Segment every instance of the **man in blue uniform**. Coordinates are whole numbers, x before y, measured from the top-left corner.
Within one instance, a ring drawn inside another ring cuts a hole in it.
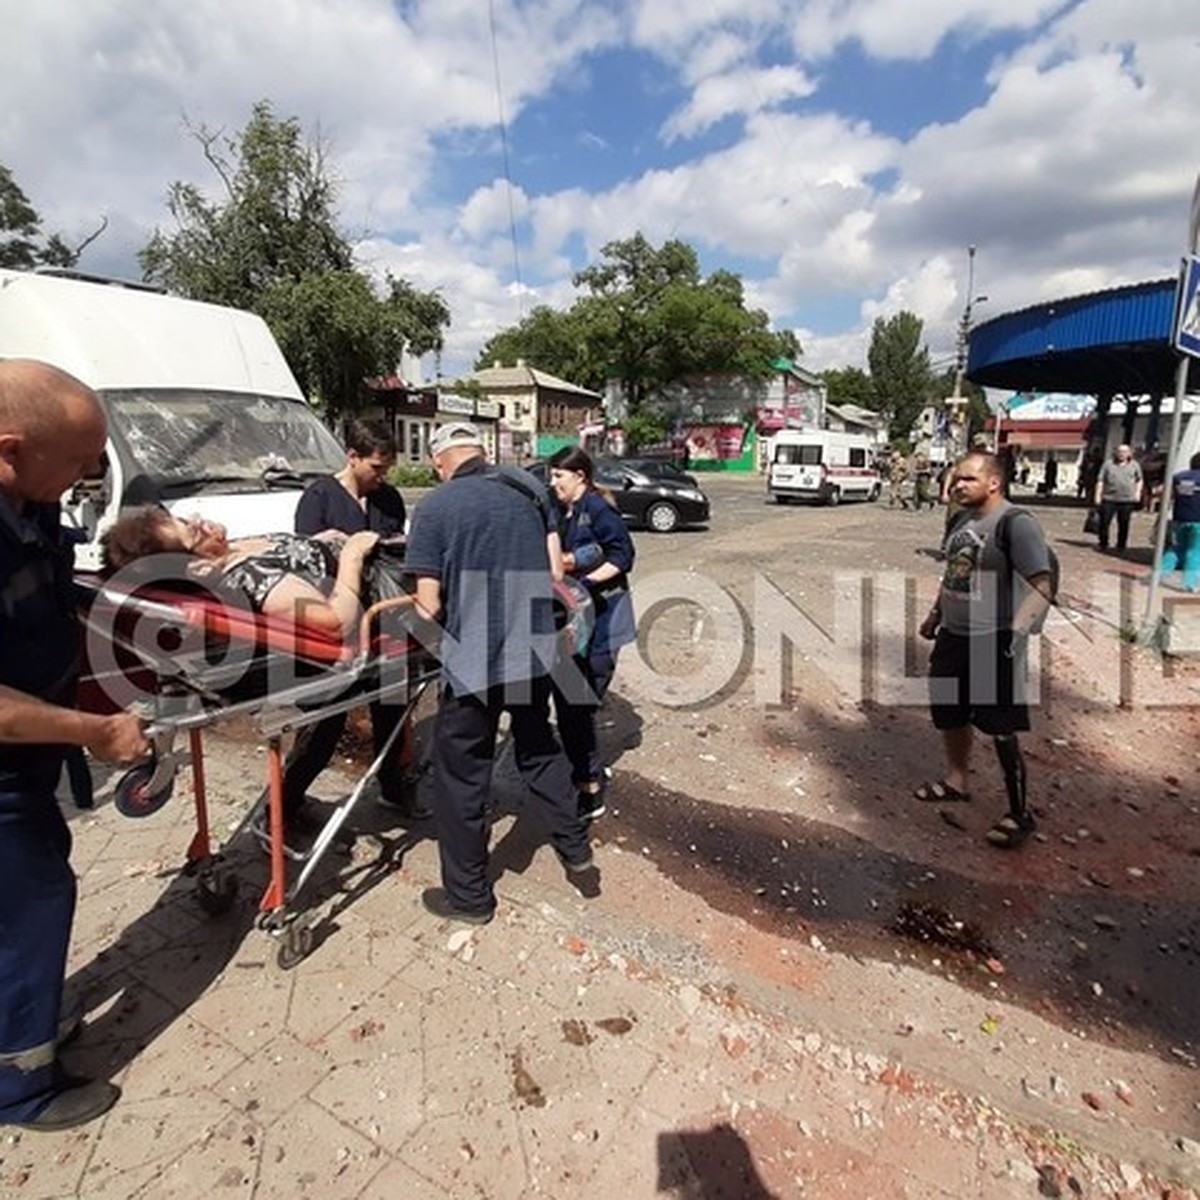
[[[138,719],[131,715],[98,716],[73,710],[80,639],[74,610],[71,547],[62,537],[58,500],[64,490],[97,465],[106,439],[105,418],[95,395],[76,379],[43,363],[14,360],[0,363],[0,880],[0,1123],[47,1131],[71,1128],[100,1116],[118,1099],[119,1089],[104,1080],[83,1080],[64,1073],[56,1057],[64,973],[77,887],[69,863],[71,835],[54,796],[68,746],[85,747],[102,760],[131,763],[149,752]]]
[[[297,506],[294,519],[295,533],[314,537],[333,532],[349,534],[365,531],[377,533],[382,539],[401,538],[405,530],[406,513],[403,498],[385,479],[395,460],[395,443],[385,429],[376,423],[354,420],[347,429],[347,462],[340,472],[309,483]],[[306,802],[307,790],[330,762],[346,724],[347,714],[341,713],[315,724],[302,733],[286,762],[284,786],[285,818],[290,831],[317,833],[326,818]],[[412,821],[429,816],[417,806],[413,786],[406,781],[401,763],[401,738],[397,738],[379,770],[380,798]],[[370,706],[375,756],[381,752],[403,714],[403,706],[375,703]]]
[[[580,875],[594,867],[585,824],[580,818],[570,767],[550,724],[549,699],[556,638],[552,608],[551,554],[558,541],[548,497],[540,483],[524,471],[488,466],[476,426],[457,421],[436,429],[428,447],[441,483],[415,510],[405,564],[416,577],[418,608],[443,625],[441,652],[444,685],[436,721],[433,756],[434,798],[443,887],[424,892],[423,905],[435,915],[471,924],[490,922],[497,904],[488,871],[488,797],[500,713],[509,712],[516,764],[540,806],[554,847],[566,870]]]

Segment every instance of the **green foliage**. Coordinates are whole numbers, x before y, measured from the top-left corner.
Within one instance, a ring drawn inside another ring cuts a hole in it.
[[[168,192],[168,207],[176,228],[170,233],[157,230],[138,256],[146,278],[185,296],[259,312],[270,325],[303,389],[322,400],[328,420],[356,410],[364,402],[364,378],[388,374],[395,368],[405,342],[416,355],[440,350],[451,315],[442,297],[388,276],[382,297],[367,275],[354,267],[352,244],[339,226],[336,212],[337,184],[329,172],[326,147],[319,141],[307,140],[297,118],[278,118],[266,100],[257,103],[245,128],[233,137],[201,128],[192,131],[220,184],[222,199],[212,201],[194,183],[174,182]]]
[[[496,362],[511,366],[519,359],[591,390],[602,391],[605,383],[604,362],[594,360],[589,351],[585,315],[578,304],[564,312],[545,306],[537,306],[518,324],[499,331],[481,349],[475,363],[475,370],[490,368]]]
[[[406,280],[394,278],[388,275],[388,295],[385,303],[410,352],[418,357],[433,352],[440,353],[444,347],[444,333],[451,323],[451,313],[443,297],[435,291],[421,291]]]
[[[656,249],[640,233],[631,238],[604,245],[600,261],[576,274],[574,284],[585,292],[565,313],[541,306],[517,325],[499,332],[482,349],[475,368],[520,359],[596,391],[603,391],[607,378],[620,378],[629,415],[639,414],[650,399],[668,385],[705,371],[733,370],[758,379],[767,378],[775,358],[796,358],[802,352],[794,333],[772,333],[766,312],[746,307],[741,278],[723,269],[703,278],[694,248],[675,239]]]
[[[31,270],[40,266],[72,267],[77,260],[82,247],[71,249],[58,234],[46,235],[42,230],[42,219],[14,178],[9,168],[0,163],[0,267],[22,270]]]
[[[168,207],[178,229],[169,235],[158,229],[138,257],[146,278],[185,295],[252,310],[265,289],[281,281],[296,281],[316,273],[352,270],[352,247],[337,227],[335,210],[336,186],[327,173],[324,147],[306,140],[297,118],[277,119],[268,101],[259,101],[242,133],[230,137],[203,127],[192,131],[224,191],[224,202],[210,201],[196,184],[175,181],[169,186]]]
[[[878,400],[870,376],[858,367],[846,367],[838,369],[828,369],[820,374],[826,386],[828,402],[837,405],[849,403],[875,411]]]
[[[431,465],[425,464],[398,463],[388,472],[388,482],[398,488],[426,488],[434,486],[439,482]]]
[[[359,272],[331,270],[302,277],[274,281],[260,292],[255,306],[271,327],[304,393],[321,397],[330,417],[354,410],[363,400],[365,378],[387,372],[399,359],[404,339],[396,321],[375,295],[369,280]]]
[[[628,415],[623,425],[628,452],[633,453],[644,446],[656,445],[666,440],[668,431],[667,420],[659,410],[642,409]]]
[[[928,350],[921,343],[923,324],[912,312],[902,311],[889,319],[877,318],[874,324],[868,355],[868,361],[875,398],[872,408],[889,416],[889,433],[892,438],[906,437],[933,393],[933,381]]]

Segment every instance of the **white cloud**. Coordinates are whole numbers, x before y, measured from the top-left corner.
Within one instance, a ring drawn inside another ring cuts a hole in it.
[[[519,187],[510,188],[506,180],[496,180],[487,187],[478,190],[466,200],[459,214],[458,225],[463,234],[472,240],[479,240],[492,237],[499,233],[507,234],[514,219],[521,220],[528,211],[528,199]]]
[[[690,101],[667,121],[663,130],[665,140],[672,143],[676,138],[694,136],[730,115],[748,115],[775,107],[788,100],[810,96],[816,89],[815,84],[800,70],[790,67],[774,67],[764,70],[744,68],[705,79],[694,89]]]
[[[861,361],[869,320],[900,305],[923,317],[934,354],[949,349],[965,296],[966,244],[978,244],[977,289],[990,295],[984,316],[1067,292],[1171,273],[1181,250],[1195,160],[1195,79],[1200,77],[1200,7],[1190,0],[1080,0],[1063,11],[1049,0],[750,0],[495,0],[496,55],[509,129],[533,106],[568,150],[586,142],[593,153],[552,177],[528,126],[529,179],[515,173],[513,201],[522,236],[515,268],[498,135],[499,106],[487,7],[471,0],[278,0],[269,7],[230,0],[192,0],[187,5],[0,0],[0,155],[51,227],[82,238],[105,213],[112,224],[84,265],[128,274],[153,225],[166,221],[165,187],[176,178],[217,186],[183,120],[237,132],[260,97],[329,138],[347,228],[368,234],[363,260],[443,293],[455,314],[446,358],[469,362],[487,337],[537,303],[570,303],[570,274],[606,242],[641,230],[654,241],[677,236],[697,244],[709,266],[734,264],[778,327],[798,326],[812,362]],[[851,40],[870,57],[919,61],[949,35],[969,42],[998,29],[1026,39],[990,67],[987,99],[976,109],[900,142],[849,111],[828,111],[812,82],[826,57]],[[662,127],[665,149],[649,136],[662,118],[618,132],[616,115],[643,116],[635,91],[687,94]],[[631,46],[656,59],[657,75],[640,60],[627,77],[593,75],[597,54]],[[721,149],[694,150],[689,141],[732,113],[739,118]],[[574,101],[610,88],[611,107],[591,122]],[[831,312],[858,314],[833,333]],[[796,61],[778,61],[790,38]]]
[[[946,35],[956,32],[969,38],[993,31],[1031,29],[1061,6],[1061,0],[1007,0],[1001,5],[992,0],[907,0],[903,5],[890,0],[813,0],[796,6],[796,14],[790,28],[796,52],[806,59],[825,57],[846,41],[858,41],[870,56],[885,59],[922,59],[928,57]]]

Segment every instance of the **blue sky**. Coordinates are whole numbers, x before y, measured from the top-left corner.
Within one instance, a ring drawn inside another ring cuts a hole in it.
[[[977,244],[976,291],[989,295],[979,317],[1062,295],[1174,273],[1200,153],[1194,154],[1195,79],[1200,78],[1200,4],[1184,0],[738,0],[334,0],[190,0],[189,5],[0,0],[0,156],[52,227],[80,239],[104,216],[109,227],[84,258],[86,268],[128,275],[154,226],[169,223],[163,198],[172,179],[217,186],[184,122],[237,131],[261,97],[327,139],[346,228],[361,233],[360,261],[443,292],[454,316],[443,369],[465,370],[490,335],[538,303],[569,304],[572,273],[593,260],[603,243],[641,231],[655,243],[677,236],[697,246],[704,268],[739,271],[751,301],[801,337],[810,367],[863,365],[872,321],[907,308],[922,318],[933,357],[946,358],[965,299],[967,244]],[[520,280],[515,269],[510,210],[516,217]],[[500,110],[509,152],[505,179]]]

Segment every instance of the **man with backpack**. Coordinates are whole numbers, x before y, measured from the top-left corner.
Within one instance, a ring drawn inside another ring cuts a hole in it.
[[[941,732],[947,765],[944,777],[916,788],[916,799],[937,803],[969,801],[968,773],[975,729],[992,738],[1006,784],[1008,812],[987,831],[987,842],[1002,849],[1021,846],[1036,826],[1026,800],[1026,770],[1017,735],[1031,727],[1025,696],[1025,652],[1029,635],[1038,632],[1056,592],[1057,563],[1036,520],[1027,511],[1014,507],[1004,498],[1004,465],[991,453],[974,451],[959,461],[954,468],[954,497],[963,511],[944,542],[945,568],[937,600],[920,627],[921,636],[934,642],[930,663],[930,710],[934,726]]]

